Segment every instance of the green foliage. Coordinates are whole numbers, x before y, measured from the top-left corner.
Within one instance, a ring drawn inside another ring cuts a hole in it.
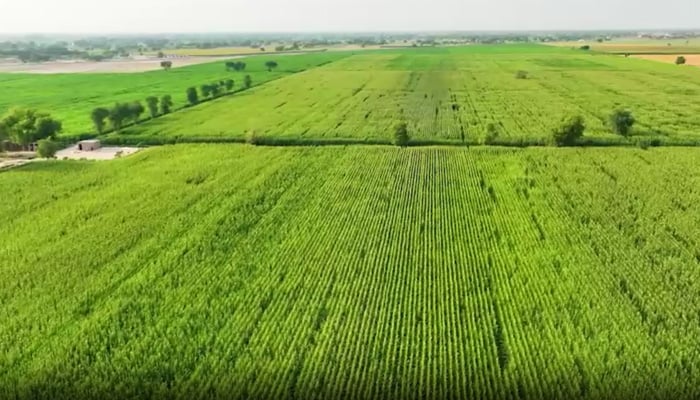
[[[670,138],[700,140],[700,132],[693,108],[696,100],[691,89],[666,93],[663,88],[671,81],[692,89],[692,76],[660,64],[630,63],[622,57],[597,57],[547,46],[471,46],[467,48],[438,48],[365,53],[343,59],[303,73],[262,84],[257,79],[255,93],[226,97],[202,107],[193,107],[153,123],[146,122],[128,132],[135,136],[170,138],[236,138],[244,142],[246,131],[255,130],[265,135],[265,140],[323,140],[332,138],[392,143],[394,122],[404,121],[411,126],[411,143],[438,142],[476,144],[485,142],[489,123],[496,121],[499,129],[498,143],[552,143],[551,133],[559,128],[560,121],[572,113],[580,113],[586,122],[586,140],[609,140],[610,128],[606,118],[599,118],[599,105],[634,103],[641,112],[634,115],[651,131],[660,131]],[[525,80],[513,82],[503,78],[503,71],[517,71],[526,65],[530,81],[536,77],[542,85],[530,85]],[[619,78],[628,70],[646,83],[631,90],[631,82]],[[576,78],[583,73],[592,80],[606,83],[605,88]],[[243,75],[235,84],[244,89],[248,87]],[[250,62],[249,68],[264,65],[265,59],[257,63]],[[673,125],[662,116],[674,114]],[[463,81],[472,82],[467,87],[454,84]],[[492,69],[494,62],[504,67]]]
[[[54,141],[50,139],[43,139],[38,141],[38,145],[37,150],[38,155],[43,158],[53,158],[59,149],[59,145]]]
[[[250,75],[246,75],[244,78],[244,87],[245,89],[249,89],[252,85],[252,79]]]
[[[147,105],[151,118],[154,118],[158,116],[159,106],[159,101],[158,97],[154,96],[149,96],[146,100]]]
[[[231,79],[227,79],[224,83],[226,90],[230,92],[234,87],[234,81]]]
[[[498,138],[500,134],[500,131],[498,127],[499,126],[494,123],[489,123],[487,126],[487,131],[485,139],[485,144],[494,144]]]
[[[106,126],[106,120],[109,116],[110,112],[107,108],[99,107],[92,110],[91,115],[91,119],[98,134],[103,134]]]
[[[171,69],[173,65],[172,61],[162,61],[161,60],[160,65],[164,70],[168,70]]]
[[[589,45],[584,45],[579,48],[580,50],[587,51],[591,49],[591,46]]]
[[[172,99],[170,95],[163,95],[160,100],[161,115],[162,114],[169,114],[171,111],[173,104],[173,103]]]
[[[265,65],[269,72],[278,67],[278,63],[276,61],[270,60],[265,63]]]
[[[245,62],[240,61],[232,62],[230,61],[225,63],[226,69],[228,71],[241,71],[245,70],[246,66]]]
[[[529,75],[528,71],[520,70],[516,72],[516,79],[528,79]]]
[[[696,356],[699,333],[700,282],[697,278],[699,226],[692,221],[700,212],[700,193],[687,183],[697,179],[700,154],[696,149],[585,149],[395,148],[386,146],[270,147],[235,145],[177,145],[152,148],[113,162],[36,162],[0,173],[0,265],[3,271],[0,281],[0,378],[3,399],[180,398],[321,399],[349,398],[428,398],[695,399],[700,385],[700,360]],[[663,350],[649,341],[662,340]]]
[[[187,105],[186,89],[192,86],[197,87],[203,82],[209,82],[230,78],[242,81],[244,74],[250,74],[256,82],[262,83],[325,63],[351,56],[349,52],[330,52],[298,55],[285,60],[284,71],[267,72],[263,61],[250,62],[255,58],[241,58],[236,61],[248,63],[245,71],[225,72],[220,61],[176,68],[170,71],[155,71],[130,73],[66,74],[32,74],[0,73],[0,116],[13,107],[26,107],[49,111],[55,118],[61,120],[64,126],[59,136],[75,140],[79,137],[95,131],[94,124],[89,117],[91,112],[97,105],[109,106],[117,102],[123,103],[145,98],[152,95],[160,97],[170,94],[174,103],[178,106]]]
[[[631,132],[632,128],[636,121],[635,118],[630,111],[626,110],[615,110],[610,117],[610,122],[613,132],[622,136],[628,136]]]
[[[576,141],[582,137],[586,128],[583,117],[579,116],[576,116],[565,119],[553,134],[553,138],[556,145],[561,146],[570,146],[576,144]]]
[[[32,143],[42,139],[52,138],[61,131],[62,127],[61,122],[51,117],[50,114],[27,108],[14,108],[4,115],[0,122],[0,137],[4,137],[14,143],[25,147]]]
[[[676,59],[675,64],[678,65],[682,65],[686,64],[687,59],[683,56],[678,56]]]
[[[199,103],[199,99],[198,94],[196,88],[192,87],[189,87],[186,92],[187,100],[190,105],[195,105]]]
[[[394,145],[399,146],[407,146],[410,140],[408,130],[407,124],[405,122],[401,122],[396,125],[394,129],[393,141]]]

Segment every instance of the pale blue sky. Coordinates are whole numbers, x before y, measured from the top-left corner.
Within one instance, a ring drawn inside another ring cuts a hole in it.
[[[423,0],[167,0],[125,0],[107,1],[85,0],[4,0],[0,14],[0,33],[46,32],[211,32],[330,31],[511,30],[531,30],[700,28],[700,0]]]

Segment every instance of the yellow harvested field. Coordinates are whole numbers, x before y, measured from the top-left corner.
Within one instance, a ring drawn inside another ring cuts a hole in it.
[[[631,39],[607,41],[602,43],[595,41],[578,41],[556,42],[548,43],[551,45],[561,47],[573,47],[577,48],[585,45],[589,45],[593,51],[621,53],[645,53],[676,54],[691,53],[700,54],[700,39],[695,38],[691,39],[672,39],[664,40],[660,39],[656,40],[650,39]]]
[[[263,51],[257,48],[245,47],[223,47],[203,49],[193,48],[187,48],[163,50],[163,53],[167,55],[190,56],[215,56],[240,55],[274,53],[274,46],[270,46]]]
[[[656,54],[652,55],[648,54],[641,54],[639,55],[632,55],[631,57],[648,60],[658,61],[668,63],[675,63],[677,57],[676,55],[660,54]],[[691,55],[683,55],[686,59],[686,65],[696,66],[700,66],[700,54],[693,54]]]

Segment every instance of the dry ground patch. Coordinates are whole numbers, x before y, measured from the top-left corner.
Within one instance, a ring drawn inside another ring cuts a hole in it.
[[[161,59],[155,58],[150,58],[146,59],[137,59],[95,62],[79,60],[46,62],[44,63],[25,63],[6,61],[0,63],[0,73],[6,72],[15,73],[55,74],[62,73],[132,73],[159,70],[161,69],[160,63]],[[193,65],[213,62],[219,60],[234,58],[230,57],[192,57],[169,59],[173,64],[173,68],[183,67]]]
[[[677,56],[669,54],[641,54],[639,55],[634,55],[631,57],[642,59],[662,62],[674,64],[676,61]],[[700,66],[700,54],[694,54],[692,55],[685,55],[686,61],[686,65],[696,66]]]

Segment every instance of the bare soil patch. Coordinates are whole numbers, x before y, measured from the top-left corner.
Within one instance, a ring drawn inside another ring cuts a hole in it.
[[[142,59],[136,59],[105,61],[98,62],[78,60],[49,62],[41,63],[25,63],[0,60],[0,72],[21,73],[49,74],[68,73],[134,73],[161,69],[160,62],[163,60],[156,58],[146,58]],[[211,62],[224,59],[230,59],[233,57],[183,57],[181,58],[173,58],[167,59],[173,63],[173,68]]]
[[[99,160],[110,160],[116,158],[130,155],[138,152],[141,148],[129,147],[102,147],[98,149],[90,151],[84,151],[78,150],[78,146],[75,145],[59,151],[54,155],[58,159],[76,159]]]
[[[632,55],[630,56],[636,58],[669,63],[675,63],[678,56],[676,55],[657,54],[653,55]],[[700,54],[693,54],[691,55],[683,55],[686,59],[686,65],[696,66],[700,66]]]

